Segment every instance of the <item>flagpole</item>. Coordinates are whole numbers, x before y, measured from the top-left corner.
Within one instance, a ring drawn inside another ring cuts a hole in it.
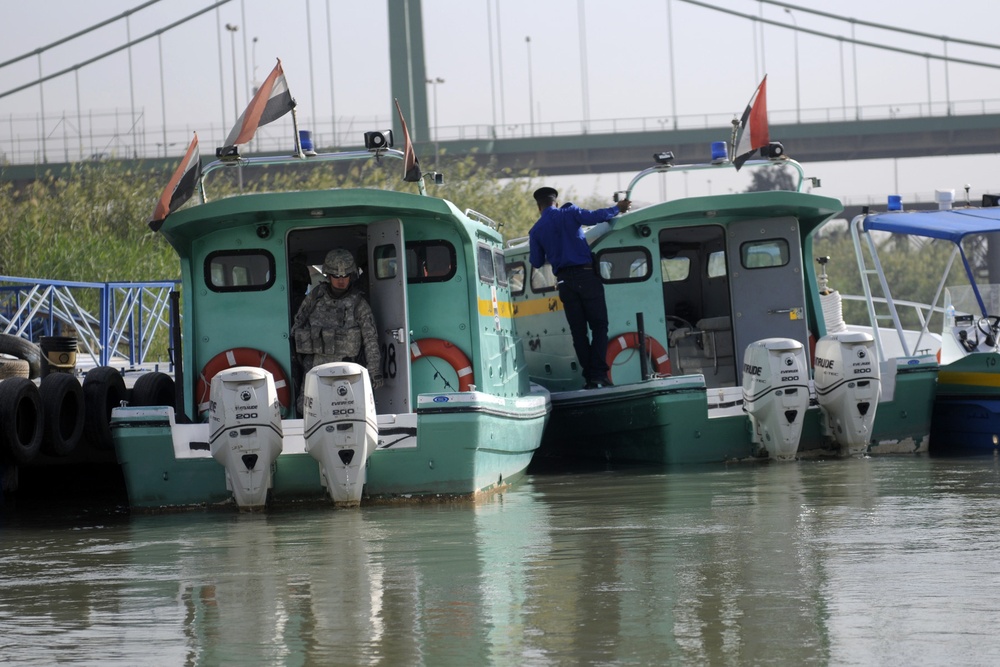
[[[300,158],[305,159],[305,155],[302,149],[301,144],[300,137],[298,129],[296,107],[293,100],[293,105],[291,111],[293,125],[294,141],[294,156]]]

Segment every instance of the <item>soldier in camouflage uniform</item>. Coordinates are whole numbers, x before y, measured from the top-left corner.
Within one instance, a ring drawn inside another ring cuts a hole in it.
[[[351,253],[345,249],[334,249],[327,254],[322,269],[329,280],[318,285],[309,292],[295,317],[291,331],[296,351],[301,361],[303,376],[313,367],[327,363],[342,361],[359,363],[367,367],[373,389],[383,385],[376,325],[371,307],[361,294],[356,263]],[[298,411],[302,412],[302,387],[300,384],[297,402]]]

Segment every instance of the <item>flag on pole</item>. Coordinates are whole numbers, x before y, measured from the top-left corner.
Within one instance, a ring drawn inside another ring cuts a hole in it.
[[[247,144],[254,136],[258,127],[273,122],[293,109],[296,103],[291,96],[279,58],[277,64],[253,97],[245,110],[240,116],[227,138],[224,146],[217,151],[217,155],[221,157],[234,154],[236,145]]]
[[[399,104],[398,99],[394,99],[399,116],[404,139],[404,173],[403,180],[407,182],[420,182],[421,178],[421,173],[418,160],[415,155],[409,133]]]
[[[197,133],[193,138],[182,161],[172,176],[156,205],[153,212],[148,221],[149,226],[154,232],[159,230],[167,216],[182,206],[193,194],[201,177],[201,161]]]
[[[766,74],[752,96],[741,118],[734,142],[734,155],[733,162],[737,171],[758,149],[770,145],[766,103]]]

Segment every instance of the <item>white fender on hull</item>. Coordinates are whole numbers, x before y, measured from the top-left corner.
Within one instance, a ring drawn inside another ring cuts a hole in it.
[[[269,372],[261,368],[239,366],[220,371],[212,380],[210,390],[209,439],[211,455],[225,467],[227,485],[240,509],[255,510],[266,506],[268,491],[272,485],[272,466],[282,450],[282,429],[279,403],[273,377]]]
[[[336,506],[357,506],[360,502],[365,484],[368,459],[377,446],[378,436],[377,418],[370,378],[365,367],[349,362],[336,362],[315,367],[307,373],[304,384],[303,419],[305,449],[319,464],[322,482]]]

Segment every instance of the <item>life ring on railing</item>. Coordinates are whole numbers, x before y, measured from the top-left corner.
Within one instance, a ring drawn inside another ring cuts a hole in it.
[[[475,380],[471,362],[467,356],[455,345],[445,340],[434,338],[426,338],[413,342],[410,346],[410,354],[411,362],[424,357],[437,357],[447,361],[456,372],[459,382],[459,391],[471,391]]]
[[[207,411],[210,407],[211,380],[221,371],[238,366],[259,367],[271,373],[273,377],[278,400],[282,407],[287,409],[290,404],[290,389],[286,374],[274,357],[257,349],[241,347],[227,350],[216,355],[206,363],[202,370],[197,384],[196,395],[198,412]]]
[[[606,355],[606,363],[610,368],[618,355],[626,349],[636,349],[639,345],[637,332],[627,332],[610,338]],[[668,353],[660,343],[653,337],[646,335],[645,340],[652,357],[653,367],[656,373],[663,375],[671,375],[671,366]]]

